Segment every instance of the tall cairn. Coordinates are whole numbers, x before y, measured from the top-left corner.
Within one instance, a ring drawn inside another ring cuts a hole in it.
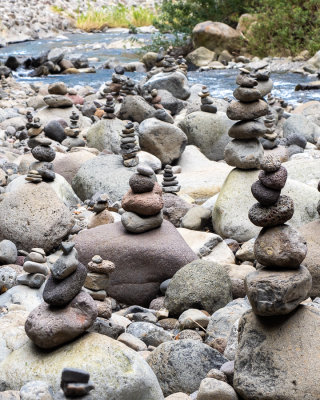
[[[139,158],[136,154],[140,151],[140,147],[137,141],[137,137],[136,137],[134,124],[130,120],[126,125],[121,134],[120,133],[121,141],[120,146],[123,159],[124,166],[128,167],[132,167],[137,166],[139,162]]]
[[[238,121],[230,129],[228,133],[232,140],[227,145],[225,149],[225,160],[230,165],[245,170],[255,169],[260,167],[260,162],[262,159],[264,150],[258,138],[262,136],[266,133],[266,128],[263,122],[257,120],[261,117],[265,116],[268,112],[268,104],[262,98],[260,91],[255,88],[258,84],[257,80],[250,76],[250,72],[241,68],[239,74],[236,79],[236,83],[240,86],[233,92],[234,97],[239,101],[232,101],[227,110],[227,116],[232,120]]]
[[[287,178],[287,170],[281,164],[280,160],[271,156],[267,156],[263,159],[258,179],[252,186],[252,194],[259,201],[249,209],[249,218],[252,223],[262,228],[255,242],[254,249],[255,258],[258,262],[257,271],[250,273],[245,280],[245,288],[254,313],[264,317],[288,314],[298,307],[301,302],[308,298],[312,285],[312,278],[307,268],[301,265],[307,254],[307,246],[300,234],[286,223],[294,215],[294,204],[290,197],[280,194],[285,185]]]

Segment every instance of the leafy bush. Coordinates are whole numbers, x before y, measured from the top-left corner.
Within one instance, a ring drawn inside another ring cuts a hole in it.
[[[273,56],[282,55],[286,56],[295,55],[306,49],[312,54],[320,49],[320,4],[319,0],[264,0],[261,4],[255,11],[258,13],[256,22],[252,24],[247,35],[249,51],[254,55],[263,56],[269,55]]]

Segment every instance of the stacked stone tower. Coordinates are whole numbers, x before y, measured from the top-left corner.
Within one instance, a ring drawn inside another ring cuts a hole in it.
[[[259,180],[252,185],[252,193],[259,203],[253,205],[249,212],[249,218],[252,223],[263,228],[255,241],[254,249],[255,257],[258,263],[257,270],[247,276],[245,281],[246,291],[254,313],[260,316],[271,316],[288,314],[298,307],[301,302],[308,298],[312,285],[312,278],[307,268],[301,265],[307,253],[306,243],[296,230],[285,223],[292,218],[294,211],[294,204],[290,197],[281,195],[281,191],[287,181],[287,171],[281,164],[280,160],[268,156],[263,159],[259,176]]]
[[[138,172],[131,177],[129,181],[130,189],[125,195],[122,200],[122,208],[126,211],[122,214],[121,219],[122,223],[126,230],[133,233],[142,233],[161,226],[163,219],[163,215],[162,211],[164,204],[162,196],[162,188],[156,181],[156,177],[152,168],[145,165],[139,165],[137,169]]]
[[[175,193],[179,192],[180,188],[179,183],[176,176],[173,173],[172,166],[170,165],[166,165],[164,169],[164,176],[162,184],[163,192],[166,193],[171,193],[175,194]]]
[[[228,164],[244,170],[259,168],[261,160],[263,156],[263,148],[258,138],[262,136],[266,133],[266,128],[263,122],[258,121],[259,118],[265,116],[268,112],[268,105],[265,101],[261,99],[261,92],[254,87],[258,85],[256,79],[251,77],[249,71],[240,68],[240,73],[237,77],[236,82],[239,86],[233,93],[237,101],[232,101],[227,110],[227,115],[231,120],[240,121],[235,123],[230,129],[228,133],[232,140],[225,148],[225,159]]]
[[[41,287],[45,280],[47,275],[49,274],[49,269],[47,263],[46,255],[43,249],[39,248],[33,248],[26,258],[25,257],[23,268],[26,274],[20,275],[17,280],[18,283],[24,285],[37,289]]]
[[[217,111],[217,107],[213,104],[213,100],[210,96],[210,93],[206,85],[202,86],[202,91],[198,94],[201,99],[201,111],[206,112],[212,113],[216,113]]]
[[[126,125],[121,134],[121,141],[120,145],[123,161],[124,166],[129,167],[133,167],[139,164],[139,158],[137,154],[140,149],[135,133],[135,128],[133,123],[130,120]]]

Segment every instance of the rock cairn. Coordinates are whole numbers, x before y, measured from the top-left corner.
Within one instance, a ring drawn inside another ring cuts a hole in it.
[[[187,75],[188,69],[187,63],[183,56],[181,54],[178,58],[177,62],[179,70],[185,74],[186,75]]]
[[[173,194],[179,192],[180,188],[177,178],[173,173],[172,166],[170,165],[166,165],[164,169],[164,175],[162,185],[163,192],[167,193],[171,193]]]
[[[88,273],[84,285],[85,291],[93,298],[96,303],[97,308],[98,312],[98,317],[108,319],[111,317],[112,309],[110,303],[107,298],[107,291],[108,283],[110,278],[110,274],[115,271],[115,266],[112,262],[107,260],[103,260],[99,255],[95,255],[92,259],[88,264]]]
[[[114,97],[110,94],[106,96],[106,102],[104,107],[103,108],[104,113],[103,118],[106,119],[112,119],[116,118],[115,111],[115,106]]]
[[[17,280],[19,284],[28,286],[31,288],[35,288],[37,289],[41,287],[45,280],[47,275],[49,274],[49,269],[47,263],[46,255],[44,250],[40,248],[33,248],[24,260],[23,269],[27,274],[20,275]]]
[[[178,68],[178,66],[176,64],[174,57],[173,57],[169,55],[165,55],[165,56],[162,62],[163,68],[163,72],[167,73],[176,71]]]
[[[138,146],[137,139],[135,133],[135,128],[133,122],[128,122],[125,127],[122,131],[121,135],[121,141],[120,145],[123,161],[124,166],[129,167],[133,167],[139,164],[139,160],[137,154],[140,149],[139,144]]]
[[[264,119],[264,124],[266,128],[266,132],[261,140],[262,146],[263,144],[264,149],[272,149],[278,146],[279,142],[278,135],[277,136],[275,125],[276,127],[276,120],[272,112],[269,112]]]
[[[134,81],[130,78],[128,78],[123,82],[122,87],[120,93],[121,96],[124,97],[128,95],[137,95],[136,85]]]
[[[33,156],[38,162],[33,163],[31,167],[32,168],[25,179],[30,182],[34,183],[38,183],[43,180],[49,182],[55,180],[55,174],[53,170],[53,166],[52,162],[55,158],[56,154],[55,150],[51,147],[52,141],[45,137],[39,137],[35,136],[30,138],[28,142],[29,147],[31,147],[31,152]]]
[[[206,112],[212,113],[216,113],[217,111],[217,107],[213,104],[213,100],[210,96],[209,90],[208,89],[206,85],[202,86],[202,91],[198,94],[201,99],[201,111]]]
[[[73,368],[64,368],[62,372],[61,378],[61,382],[60,386],[66,398],[81,398],[87,396],[94,387],[93,383],[90,380],[90,374],[84,370]]]
[[[163,107],[161,103],[161,97],[158,93],[158,90],[156,89],[152,89],[151,92],[152,100],[151,98],[151,103],[155,109],[163,109]]]
[[[244,170],[259,168],[263,155],[263,148],[258,138],[264,135],[266,131],[264,124],[257,119],[264,116],[268,113],[268,104],[262,100],[260,91],[255,88],[258,84],[256,80],[250,76],[249,71],[240,68],[240,72],[236,79],[236,83],[240,86],[232,93],[238,101],[232,101],[227,110],[227,115],[231,120],[240,121],[235,123],[230,129],[228,133],[233,140],[226,145],[225,152],[225,159],[228,164]]]
[[[43,291],[43,296],[44,302],[30,313],[25,324],[25,330],[30,339],[38,346],[42,348],[52,348],[65,343],[77,337],[89,328],[93,323],[98,315],[96,304],[90,295],[81,290],[87,276],[87,268],[78,261],[77,256],[77,252],[74,247],[74,243],[68,242],[63,242],[61,246],[63,254],[59,258],[53,265],[51,270],[51,274],[47,281]]]
[[[307,253],[306,243],[296,230],[285,223],[292,218],[294,211],[294,205],[291,198],[281,194],[281,190],[285,185],[287,178],[287,171],[281,164],[280,160],[267,155],[260,164],[262,170],[259,174],[259,180],[252,185],[252,193],[259,203],[253,205],[249,212],[249,218],[252,223],[263,228],[260,232],[254,244],[254,254],[258,263],[256,271],[247,275],[245,282],[246,292],[255,314],[262,316],[271,316],[288,314],[298,307],[301,302],[308,298],[312,285],[312,278],[307,268],[301,265]]]
[[[70,125],[64,129],[64,132],[67,137],[67,138],[63,140],[62,145],[66,146],[69,150],[73,147],[83,147],[85,146],[85,142],[83,139],[79,138],[80,133],[79,120],[80,116],[74,111],[73,110],[70,116]]]
[[[141,233],[160,227],[163,221],[163,215],[162,211],[164,204],[162,196],[162,188],[156,181],[156,177],[153,170],[149,166],[143,165],[139,165],[137,169],[137,173],[132,176],[129,181],[130,188],[126,195],[122,198],[122,208],[126,211],[122,214],[121,219],[122,223],[126,230],[133,233]]]

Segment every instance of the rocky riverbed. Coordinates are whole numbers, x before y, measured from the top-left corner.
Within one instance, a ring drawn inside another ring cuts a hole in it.
[[[94,50],[95,36],[90,47],[73,59],[65,48],[68,40],[59,48],[56,42],[34,42],[35,49],[17,57],[19,65],[6,73],[3,65],[0,90],[0,398],[26,400],[82,398],[88,400],[218,400],[320,399],[318,380],[320,279],[319,257],[320,103],[315,91],[294,93],[295,77],[307,80],[313,77],[269,73],[275,68],[267,60],[235,61],[229,68],[219,71],[188,71],[188,61],[169,52],[150,55],[141,62],[131,49],[127,54],[103,47]],[[27,70],[25,61],[37,58],[44,43],[52,46],[42,63]],[[40,66],[61,70],[42,78],[25,76]],[[3,59],[19,54],[9,47],[1,52]],[[112,53],[120,59],[100,69]],[[68,68],[76,68],[80,73],[62,74]],[[95,66],[97,72],[81,71]],[[101,51],[99,58],[90,51]]]

